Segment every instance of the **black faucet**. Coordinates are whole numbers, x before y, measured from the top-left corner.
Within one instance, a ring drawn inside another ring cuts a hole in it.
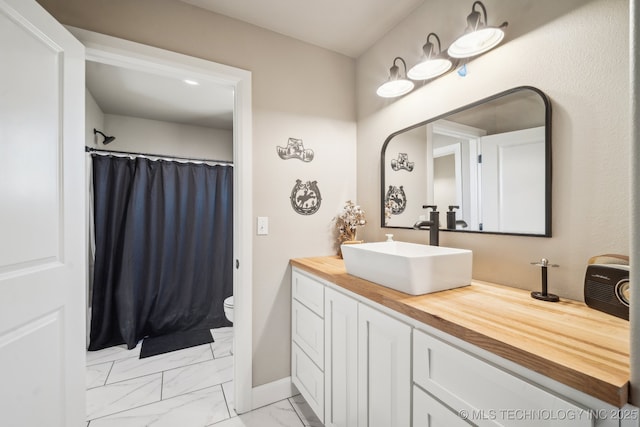
[[[446,214],[446,219],[447,229],[455,230],[459,224],[463,228],[469,227],[465,220],[456,220],[456,213],[455,209],[459,209],[459,206],[455,205],[448,206],[449,210]]]
[[[436,205],[423,205],[423,209],[433,209],[429,214],[429,221],[419,221],[414,224],[413,228],[418,229],[424,229],[428,228],[430,232],[429,236],[429,244],[435,246],[439,246],[439,213]]]
[[[446,214],[447,229],[456,229],[456,214],[455,209],[459,209],[459,206],[455,205],[452,205],[448,206],[449,211]]]

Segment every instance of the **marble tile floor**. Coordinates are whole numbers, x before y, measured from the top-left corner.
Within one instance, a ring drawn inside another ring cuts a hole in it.
[[[221,328],[211,330],[214,339],[212,343],[147,358],[139,359],[140,345],[129,351],[124,345],[87,353],[87,394],[86,415],[87,427],[141,427],[145,426],[172,427],[203,427],[207,426],[224,427],[323,427],[301,396],[295,396],[238,416],[233,409],[233,358],[231,352],[233,328]]]

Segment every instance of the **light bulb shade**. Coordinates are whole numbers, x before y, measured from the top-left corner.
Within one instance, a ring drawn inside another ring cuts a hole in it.
[[[486,25],[487,19],[487,15],[485,7],[479,0],[473,3],[471,15],[470,13],[467,18],[467,26],[463,35],[456,39],[448,49],[447,54],[453,58],[467,58],[481,54],[497,46],[504,39],[504,32],[503,28],[507,26],[506,22],[499,27],[490,27]],[[477,5],[481,8],[482,14],[474,9]],[[484,23],[482,20],[482,15],[484,15]]]
[[[409,80],[405,79],[399,79],[397,80],[390,80],[386,82],[379,87],[376,92],[378,96],[386,98],[390,98],[400,96],[405,94],[411,91],[414,87],[414,83]]]
[[[393,64],[389,71],[389,79],[379,87],[376,92],[378,96],[386,98],[401,96],[411,91],[414,87],[414,83],[402,76],[399,68],[396,64],[396,61],[400,60],[404,66],[406,75],[406,62],[400,57],[395,57]]]
[[[434,33],[430,33],[427,37],[427,41],[423,47],[423,56],[421,60],[408,71],[407,76],[413,80],[428,80],[439,76],[447,72],[453,67],[453,63],[446,55],[441,53],[441,46],[439,37]],[[433,43],[428,40],[433,36],[435,38],[438,44],[438,50],[436,51]]]
[[[428,80],[439,76],[445,73],[451,69],[453,64],[449,59],[443,58],[435,58],[433,59],[426,60],[417,64],[408,71],[408,77],[413,80]]]
[[[454,41],[454,43],[449,47],[448,52],[449,55],[454,58],[465,58],[475,56],[485,52],[493,48],[499,44],[504,37],[504,31],[498,27],[486,27],[463,35]]]

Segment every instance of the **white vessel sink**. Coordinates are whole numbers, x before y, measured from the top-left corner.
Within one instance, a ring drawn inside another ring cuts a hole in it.
[[[341,246],[344,261],[347,273],[378,284],[412,295],[420,295],[460,287],[470,284],[472,275],[472,251],[469,250],[393,241],[357,244]]]

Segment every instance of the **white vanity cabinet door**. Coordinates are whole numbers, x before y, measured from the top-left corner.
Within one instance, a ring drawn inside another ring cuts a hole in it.
[[[620,409],[619,417],[620,419],[620,427],[640,427],[640,408],[627,404],[626,406]]]
[[[316,366],[313,362],[300,348],[295,342],[292,342],[292,362],[291,372],[292,382],[296,387],[321,422],[324,422],[324,374],[322,370]]]
[[[358,427],[409,427],[411,415],[411,327],[381,312],[359,303],[358,311]]]
[[[324,284],[310,276],[293,268],[292,273],[292,328],[291,375],[292,381],[321,422],[324,422],[324,318]]]
[[[421,331],[414,329],[413,336],[413,382],[455,410],[465,414],[471,423],[481,426],[501,426],[505,425],[538,427],[545,426],[593,426],[595,421],[589,414],[588,410],[534,385]]]
[[[469,427],[469,424],[461,418],[449,408],[444,405],[435,399],[423,390],[414,385],[413,388],[413,420],[412,427]]]
[[[326,287],[325,295],[325,427],[357,427],[357,402],[358,384],[357,380],[358,368],[358,304],[356,300]]]
[[[324,369],[324,323],[323,319],[294,299],[292,302],[292,339],[312,360],[320,369]]]
[[[304,305],[319,316],[324,317],[324,284],[311,276],[294,269],[292,272],[292,298],[298,301]]]

